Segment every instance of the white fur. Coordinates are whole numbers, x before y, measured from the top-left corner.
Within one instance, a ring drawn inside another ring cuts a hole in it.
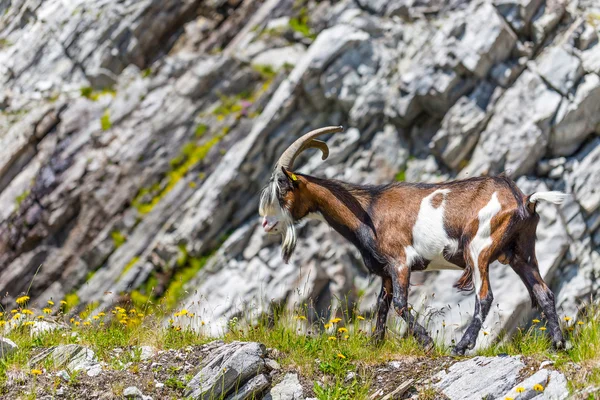
[[[456,269],[460,270],[461,268],[447,261],[444,257],[444,251],[456,252],[458,248],[458,244],[457,240],[450,238],[444,228],[444,214],[445,210],[446,196],[450,191],[449,189],[439,189],[422,199],[417,219],[413,228],[413,245],[404,247],[408,266],[410,266],[418,256],[430,262],[426,270]],[[439,207],[435,208],[431,202],[434,197],[441,193],[444,197]]]
[[[319,212],[311,212],[313,213],[308,213],[305,218],[311,220],[315,220],[319,221],[327,223],[326,222],[326,221],[322,214]]]
[[[548,192],[542,192],[534,193],[529,199],[530,202],[535,203],[540,200],[549,202],[555,204],[562,204],[570,195],[562,192],[556,191],[550,191]]]
[[[470,243],[469,250],[473,263],[473,273],[475,289],[478,293],[481,288],[481,278],[478,266],[479,256],[483,250],[492,244],[491,233],[491,221],[495,215],[499,213],[501,209],[501,205],[498,199],[496,191],[492,195],[491,199],[478,213],[479,224],[477,232],[475,236]]]

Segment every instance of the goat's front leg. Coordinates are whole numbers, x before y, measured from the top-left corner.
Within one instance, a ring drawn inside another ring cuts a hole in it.
[[[490,310],[493,300],[493,296],[489,279],[489,264],[486,259],[480,266],[478,271],[474,271],[475,281],[475,288],[477,291],[474,314],[472,320],[460,341],[455,347],[451,354],[455,355],[464,355],[467,349],[474,349],[477,337],[482,326]]]
[[[410,282],[410,267],[398,263],[390,265],[390,270],[389,272],[392,278],[393,290],[393,301],[396,312],[403,318],[408,325],[409,332],[414,335],[418,342],[428,351],[432,349],[434,344],[433,341],[423,326],[418,323],[416,317],[411,314],[408,305],[408,290]]]
[[[382,281],[381,290],[378,297],[377,302],[377,318],[376,327],[375,331],[373,335],[373,339],[377,342],[383,341],[385,334],[387,317],[390,306],[392,300],[393,292],[392,285],[392,281],[390,277],[382,277]]]

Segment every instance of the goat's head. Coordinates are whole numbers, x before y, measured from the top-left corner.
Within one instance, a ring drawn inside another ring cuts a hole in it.
[[[316,148],[322,151],[322,159],[325,160],[329,154],[329,149],[325,143],[314,138],[329,133],[340,132],[344,129],[340,126],[333,126],[314,130],[304,135],[298,139],[282,154],[277,163],[267,186],[263,189],[260,200],[259,212],[263,219],[262,225],[265,231],[270,234],[282,234],[282,256],[287,263],[296,245],[296,237],[295,224],[307,215],[310,210],[308,206],[306,195],[303,190],[306,182],[300,177],[295,175],[292,171],[294,161],[299,154],[309,148]]]

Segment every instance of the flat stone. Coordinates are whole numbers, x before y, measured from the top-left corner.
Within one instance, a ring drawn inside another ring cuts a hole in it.
[[[471,359],[453,364],[447,371],[442,371],[434,376],[434,387],[439,390],[451,400],[479,400],[483,398],[499,398],[517,383],[520,371],[526,366],[518,356],[502,357],[485,357],[479,356]]]
[[[271,389],[264,398],[266,400],[300,400],[304,399],[302,386],[299,381],[297,373],[290,373],[286,374],[282,381],[275,385]]]

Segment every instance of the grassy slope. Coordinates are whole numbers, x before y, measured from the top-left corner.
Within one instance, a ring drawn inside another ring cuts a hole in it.
[[[317,378],[325,385],[312,387],[319,399],[361,399],[374,389],[374,367],[391,360],[422,359],[431,365],[447,365],[450,348],[439,346],[430,354],[424,354],[413,338],[395,338],[390,335],[383,345],[375,346],[370,342],[370,334],[361,329],[365,324],[364,318],[357,315],[310,326],[302,314],[283,313],[274,319],[261,321],[251,328],[240,328],[235,321],[230,322],[229,332],[220,338],[226,341],[239,340],[260,342],[279,351],[278,360],[284,369],[298,371],[307,382]],[[20,350],[0,362],[0,394],[8,392],[6,377],[8,371],[21,371],[35,384],[35,373],[27,363],[29,359],[43,348],[59,344],[76,343],[91,347],[102,361],[115,364],[113,349],[139,345],[151,345],[159,349],[178,349],[204,344],[215,339],[180,328],[182,319],[198,318],[184,309],[173,316],[171,327],[161,326],[160,313],[143,310],[126,309],[118,307],[107,314],[83,312],[79,317],[68,318],[58,306],[50,306],[45,310],[28,312],[24,302],[13,311],[5,311],[0,318],[0,325],[14,326],[6,336],[18,344]],[[600,385],[600,307],[591,307],[579,322],[564,321],[572,348],[563,352],[553,352],[543,331],[544,321],[534,323],[529,329],[521,331],[511,339],[481,351],[480,355],[492,356],[500,353],[521,354],[531,361],[554,360],[554,367],[566,374],[573,391],[592,385]],[[65,334],[64,330],[45,333],[34,338],[30,336],[31,321],[48,318],[50,312],[54,315],[52,319],[64,320],[69,327]],[[45,374],[51,374],[56,368],[47,362],[40,366],[32,366]],[[420,389],[421,398],[435,397],[435,392],[423,385]],[[356,372],[356,378],[345,382],[345,378],[350,371]],[[414,370],[417,381],[419,372]],[[78,332],[75,336],[68,331]],[[28,398],[24,391],[23,398]]]

